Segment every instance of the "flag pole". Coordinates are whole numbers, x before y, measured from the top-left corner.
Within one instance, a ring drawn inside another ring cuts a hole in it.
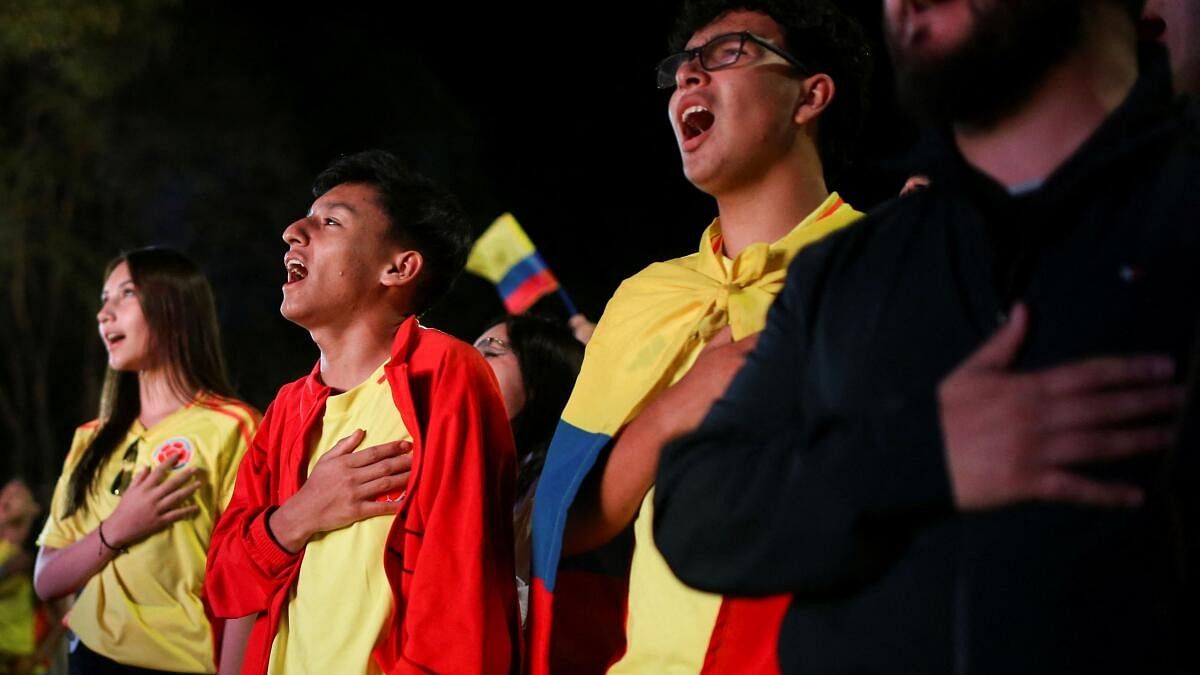
[[[576,306],[559,281],[557,292],[558,296],[567,308],[569,316],[574,316],[580,313]]]

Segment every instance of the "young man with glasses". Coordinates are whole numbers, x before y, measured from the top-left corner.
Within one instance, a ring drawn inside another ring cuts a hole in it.
[[[886,0],[885,18],[903,100],[935,128],[939,146],[929,188],[893,202],[797,256],[756,349],[697,431],[664,449],[658,478],[655,539],[679,576],[696,587],[735,593],[795,592],[780,639],[781,663],[791,673],[1179,673],[1200,671],[1195,635],[1198,496],[1196,446],[1171,447],[1200,306],[1200,229],[1200,118],[1174,98],[1166,50],[1136,39],[1140,0]]]
[[[688,180],[717,200],[718,218],[702,233],[697,254],[652,265],[623,283],[609,304],[588,347],[583,368],[548,455],[535,501],[532,664],[534,673],[769,672],[775,669],[775,635],[787,600],[724,598],[688,590],[667,570],[650,535],[652,482],[663,443],[693,427],[739,366],[782,283],[788,262],[799,249],[852,222],[859,215],[826,187],[826,173],[842,167],[862,112],[868,57],[860,28],[824,1],[691,2],[683,9],[676,42],[683,50],[661,62],[658,86],[674,89],[667,109]],[[629,551],[629,527],[633,527],[633,552]]]

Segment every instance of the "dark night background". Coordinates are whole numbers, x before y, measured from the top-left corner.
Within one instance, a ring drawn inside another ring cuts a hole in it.
[[[0,10],[0,325],[0,428],[7,439],[0,474],[20,474],[42,487],[58,475],[74,426],[93,417],[104,358],[94,319],[104,263],[123,249],[159,243],[180,248],[202,264],[216,289],[226,353],[237,388],[261,410],[281,384],[307,372],[317,355],[308,335],[279,316],[284,226],[308,210],[313,176],[337,155],[375,146],[390,149],[457,192],[480,231],[503,211],[513,211],[581,310],[594,320],[619,282],[650,262],[692,252],[716,205],[684,180],[666,112],[667,93],[654,89],[653,67],[663,57],[677,2],[525,6],[398,3],[385,10],[371,3],[341,2],[311,6],[159,0],[30,0]],[[866,27],[877,60],[872,105],[857,170],[833,188],[863,210],[897,193],[905,177],[898,158],[915,135],[892,101],[889,67],[879,36],[879,0],[839,3]],[[424,322],[470,340],[503,310],[492,286],[466,275]],[[553,296],[537,306],[543,312],[564,313]]]

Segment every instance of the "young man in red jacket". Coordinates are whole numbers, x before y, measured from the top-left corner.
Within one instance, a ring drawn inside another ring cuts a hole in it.
[[[337,160],[316,179],[312,209],[282,233],[287,245],[281,314],[309,331],[320,350],[320,360],[308,376],[283,387],[269,408],[241,467],[232,500],[213,533],[206,584],[210,609],[218,616],[258,615],[246,650],[243,673],[502,673],[515,671],[518,624],[515,593],[511,517],[515,469],[511,432],[493,376],[481,356],[468,345],[417,323],[415,316],[443,292],[463,266],[471,237],[454,199],[382,151],[369,151]]]

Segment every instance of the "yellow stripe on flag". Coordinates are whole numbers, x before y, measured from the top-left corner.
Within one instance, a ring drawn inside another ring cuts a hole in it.
[[[498,283],[512,267],[535,251],[533,244],[512,214],[506,213],[495,220],[476,241],[469,255],[466,265],[467,270],[485,278],[494,283]]]

